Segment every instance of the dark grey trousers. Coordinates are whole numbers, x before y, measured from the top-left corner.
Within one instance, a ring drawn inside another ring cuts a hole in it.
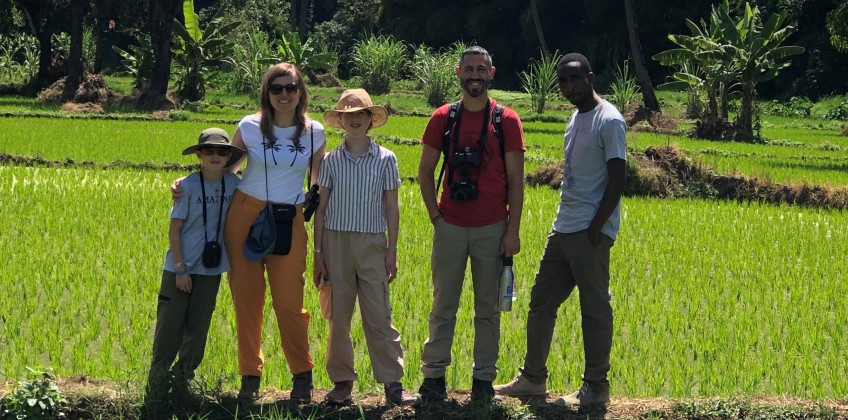
[[[610,250],[615,241],[605,235],[601,235],[601,241],[596,247],[590,243],[585,230],[566,234],[553,231],[549,236],[539,270],[531,293],[527,326],[527,351],[522,374],[533,382],[543,383],[547,377],[546,363],[549,355],[558,309],[576,287],[579,291],[585,362],[583,380],[591,385],[608,387],[607,374],[610,368],[610,355],[613,331],[613,315],[609,292],[609,272]]]
[[[177,380],[187,382],[194,378],[194,371],[200,364],[204,356],[208,332],[215,306],[220,283],[221,275],[210,276],[192,275],[192,289],[189,294],[176,288],[176,276],[174,272],[163,271],[158,301],[156,326],[154,336],[153,353],[148,382],[150,386],[166,386],[171,375]],[[178,355],[180,360],[173,364]]]

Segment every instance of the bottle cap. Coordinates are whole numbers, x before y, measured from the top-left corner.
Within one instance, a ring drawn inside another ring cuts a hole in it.
[[[513,257],[504,255],[502,258],[503,260],[503,265],[506,266],[512,266],[513,264]]]

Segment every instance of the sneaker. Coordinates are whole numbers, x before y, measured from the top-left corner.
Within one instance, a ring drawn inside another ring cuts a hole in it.
[[[414,405],[417,401],[417,398],[413,397],[403,390],[402,384],[399,382],[392,382],[390,383],[384,384],[385,395],[386,399],[386,405],[391,406],[397,406],[406,407]]]
[[[495,386],[494,391],[499,394],[516,397],[527,396],[542,396],[547,394],[546,383],[537,384],[531,381],[522,374],[519,374],[514,380],[506,384]]]
[[[447,394],[445,377],[440,377],[436,378],[425,378],[418,391],[422,402],[435,402],[447,399]]]
[[[474,378],[472,382],[471,397],[472,401],[488,402],[492,402],[495,396],[495,391],[493,387],[493,382],[489,381],[481,380]]]
[[[324,401],[337,405],[346,405],[352,402],[352,395],[353,381],[339,381],[341,382],[336,382],[334,388],[325,395]]]
[[[255,376],[245,375],[247,376],[242,376],[241,387],[237,397],[240,402],[255,402],[259,397],[259,390],[261,378],[260,376]]]
[[[293,383],[292,390],[290,393],[290,399],[299,402],[311,402],[312,398],[313,383],[311,370],[294,375],[293,378]]]
[[[574,405],[582,407],[607,404],[609,401],[609,386],[593,386],[584,382],[580,388],[574,392],[566,396],[560,398],[555,401],[554,404],[561,405]]]

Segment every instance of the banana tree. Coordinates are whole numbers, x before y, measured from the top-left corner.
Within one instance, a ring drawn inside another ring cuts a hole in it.
[[[709,23],[702,20],[700,26],[687,19],[686,24],[693,35],[669,35],[669,39],[680,47],[657,54],[653,58],[662,64],[679,68],[692,67],[700,69],[698,73],[678,71],[672,76],[674,81],[661,86],[661,88],[691,88],[700,85],[704,86],[709,100],[708,112],[701,122],[711,126],[724,125],[727,119],[727,100],[730,89],[735,86],[742,86],[742,105],[733,127],[748,138],[753,138],[753,126],[752,121],[756,84],[776,77],[780,70],[791,64],[785,58],[805,51],[802,47],[780,45],[796,30],[792,25],[783,26],[786,17],[784,13],[772,15],[764,25],[759,10],[747,3],[740,19],[732,18],[729,4],[727,0],[712,8]]]
[[[702,20],[700,26],[687,19],[686,24],[692,34],[691,36],[670,34],[668,38],[680,47],[656,54],[652,58],[664,65],[677,68],[676,72],[672,75],[673,81],[658,86],[658,89],[686,90],[692,93],[703,87],[707,95],[708,103],[707,112],[701,116],[702,123],[713,126],[723,124],[727,117],[727,106],[728,88],[733,76],[728,67],[726,62],[728,55],[720,41],[716,25],[708,24]]]
[[[306,40],[306,42],[301,42],[301,36],[296,32],[292,31],[287,35],[283,36],[277,48],[280,59],[295,65],[305,73],[310,80],[311,83],[315,83],[315,71],[321,69],[329,71],[331,73],[335,73],[338,66],[338,56],[335,52],[319,51],[313,46],[311,38]]]
[[[180,78],[177,82],[177,93],[181,98],[192,101],[201,100],[205,95],[205,79],[210,65],[222,63],[228,55],[231,48],[231,42],[227,37],[240,23],[236,22],[224,25],[221,24],[222,18],[216,15],[207,25],[203,31],[199,26],[199,19],[194,10],[193,0],[185,0],[183,4],[184,9],[185,25],[178,20],[174,20],[173,29],[176,39],[173,46],[174,58],[180,69]]]
[[[742,86],[742,101],[740,110],[735,122],[736,128],[753,136],[752,120],[756,87],[757,83],[770,80],[776,77],[782,69],[792,64],[787,58],[804,52],[804,48],[799,46],[782,46],[786,39],[797,29],[792,25],[783,26],[786,19],[786,12],[771,15],[766,23],[762,24],[762,17],[758,8],[746,3],[743,15],[736,21],[729,15],[729,8],[726,1],[724,6],[718,8],[721,18],[721,33],[731,57],[732,68]]]
[[[133,78],[132,84],[133,92],[140,93],[149,87],[154,61],[153,48],[150,36],[142,33],[136,40],[136,45],[131,44],[128,48],[129,52],[113,45],[112,49],[122,57],[121,63],[124,67],[125,72]]]

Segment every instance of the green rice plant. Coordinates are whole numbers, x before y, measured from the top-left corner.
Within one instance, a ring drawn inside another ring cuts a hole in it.
[[[629,66],[629,60],[625,60],[622,67],[617,65],[614,73],[616,77],[610,86],[611,92],[608,96],[608,100],[616,106],[621,113],[625,113],[630,103],[637,101],[640,97],[638,85],[634,76],[630,73]]]
[[[822,398],[848,392],[841,337],[848,311],[835,296],[844,296],[848,290],[839,262],[848,251],[848,215],[844,212],[729,202],[627,198],[623,201],[622,228],[611,257],[613,304],[616,315],[612,378],[618,395],[693,397],[744,393]],[[0,299],[0,312],[9,322],[3,323],[4,351],[0,353],[0,371],[9,377],[22,375],[23,366],[39,364],[55,365],[57,376],[80,374],[142,385],[148,368],[156,297],[167,238],[170,181],[183,173],[159,171],[36,168],[0,166],[0,195],[15,204],[0,214],[0,230],[19,240],[0,241],[0,254],[7,257],[0,269],[0,285],[6,294],[20,299]],[[404,182],[399,191],[401,218],[398,279],[391,285],[391,302],[404,350],[405,384],[411,388],[422,381],[418,370],[431,302],[430,244],[433,233],[416,185]],[[518,371],[526,346],[525,330],[529,292],[559,200],[558,190],[527,188],[522,223],[522,252],[515,256],[518,297],[512,312],[503,314],[499,382],[507,381]],[[197,375],[213,382],[222,379],[225,388],[234,389],[238,383],[234,317],[229,289],[224,281],[213,318],[206,355]],[[577,295],[565,302],[558,319],[549,363],[551,392],[567,392],[578,386],[583,366]],[[468,389],[471,375],[474,309],[471,281],[464,281],[448,381],[452,389]],[[290,388],[291,383],[268,298],[262,336],[266,359],[264,387]],[[310,322],[310,346],[316,366],[324,365],[327,323],[314,316]],[[360,375],[356,392],[375,392],[381,388],[371,375],[367,350],[354,355]],[[352,340],[356,349],[366,349],[360,317],[354,314]],[[317,291],[307,286],[304,306],[314,314],[318,309]],[[327,388],[332,385],[325,375],[316,374],[316,387]]]
[[[544,55],[538,60],[531,59],[528,70],[522,71],[519,75],[522,82],[522,89],[530,95],[531,107],[532,111],[538,114],[543,114],[545,110],[545,104],[555,96],[557,92],[557,65],[561,57],[558,50],[550,55]]]
[[[411,67],[413,74],[418,80],[419,85],[424,95],[427,99],[427,104],[433,107],[437,107],[449,101],[458,96],[460,91],[454,69],[456,65],[456,57],[452,50],[444,51],[434,51],[423,44],[416,48]]]
[[[354,46],[351,56],[353,73],[362,78],[362,87],[372,94],[385,94],[391,92],[391,82],[397,79],[406,65],[407,57],[407,48],[405,44],[391,36],[377,35],[371,34],[366,38],[359,40]]]

